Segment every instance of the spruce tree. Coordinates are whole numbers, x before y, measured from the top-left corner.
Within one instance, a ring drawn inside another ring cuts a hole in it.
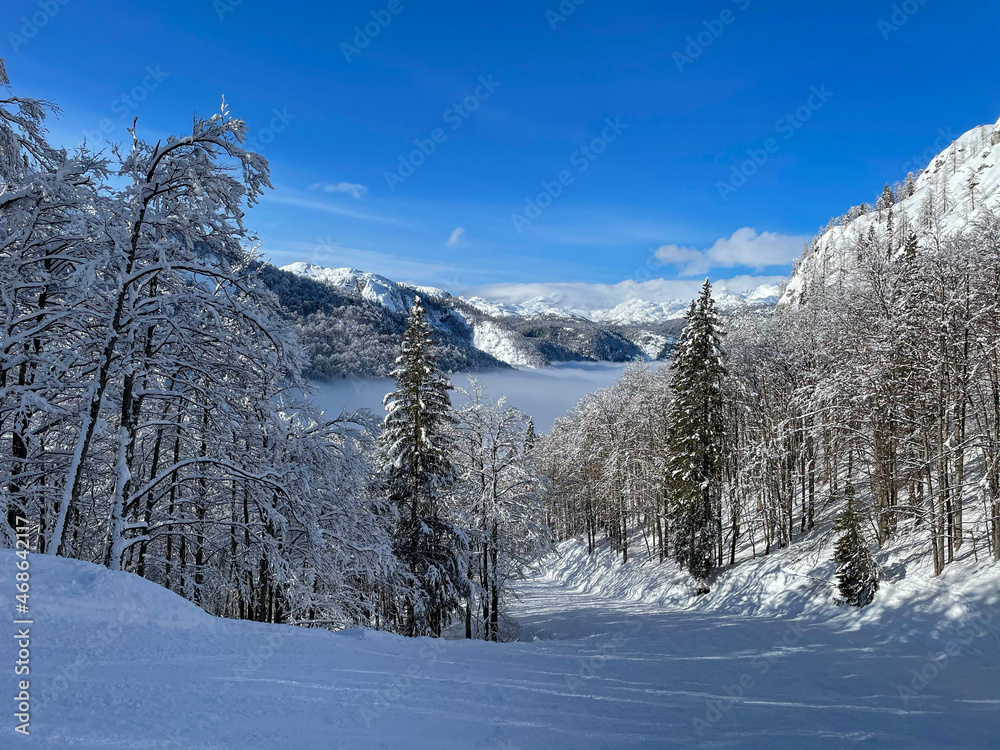
[[[397,381],[397,389],[385,397],[386,416],[383,424],[382,458],[389,500],[395,505],[399,516],[394,536],[395,552],[410,577],[395,614],[401,633],[411,636],[428,635],[439,636],[451,615],[458,609],[467,589],[465,536],[448,520],[446,502],[449,491],[456,480],[456,470],[452,462],[450,428],[454,422],[449,395],[452,385],[437,366],[430,326],[419,296],[410,311],[406,330],[392,376]]]
[[[723,382],[725,374],[721,350],[721,324],[711,294],[711,283],[706,280],[698,300],[693,302],[686,317],[686,325],[674,356],[671,386],[673,400],[670,413],[668,469],[670,473],[672,526],[675,560],[702,584],[710,576],[718,553],[721,523],[718,508],[722,479],[726,428]]]
[[[861,529],[861,518],[854,508],[853,487],[847,487],[847,507],[837,520],[834,529],[840,535],[835,545],[834,558],[836,565],[838,585],[842,603],[858,607],[864,607],[872,601],[878,589],[878,573],[876,564],[869,551],[867,543]]]

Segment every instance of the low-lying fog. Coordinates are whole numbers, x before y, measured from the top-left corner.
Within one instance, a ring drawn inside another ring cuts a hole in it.
[[[491,370],[473,374],[484,387],[486,397],[495,400],[506,394],[509,404],[518,407],[532,416],[539,432],[548,432],[556,419],[564,414],[581,398],[588,393],[612,385],[628,365],[616,363],[576,363],[560,364],[538,369],[506,370]],[[394,381],[388,378],[369,378],[340,380],[328,382],[314,382],[316,391],[311,400],[326,411],[335,414],[346,408],[350,411],[366,408],[378,415],[383,413],[382,398],[394,388]],[[455,373],[450,376],[455,388],[468,388],[468,373]],[[462,396],[453,393],[453,401],[458,405]]]

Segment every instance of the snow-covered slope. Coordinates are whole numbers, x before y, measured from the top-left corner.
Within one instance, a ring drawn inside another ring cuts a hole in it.
[[[473,322],[473,345],[480,350],[513,367],[540,367],[546,364],[545,360],[539,355],[537,351],[525,342],[523,336],[500,326],[494,321],[489,319],[484,319]]]
[[[919,220],[927,205],[932,199],[941,217],[939,228],[946,235],[956,232],[975,220],[985,209],[1000,210],[1000,120],[994,125],[986,125],[975,128],[964,134],[932,160],[916,180],[914,194],[904,196],[892,207],[895,227],[906,226],[916,232],[919,239],[930,230]],[[832,283],[843,272],[853,268],[855,242],[867,236],[874,223],[885,220],[885,212],[874,211],[852,218],[850,214],[818,236],[804,255],[784,291],[779,304],[795,304],[801,299],[804,289],[812,283]]]
[[[555,748],[772,748],[779,750],[906,747],[910,750],[994,748],[999,725],[996,577],[983,567],[956,564],[947,574],[955,596],[929,596],[905,580],[861,613],[820,604],[805,618],[758,607],[766,616],[747,614],[761,601],[776,603],[811,596],[816,583],[800,576],[811,569],[781,552],[748,565],[731,587],[692,606],[662,566],[611,565],[566,546],[566,556],[523,585],[514,615],[521,626],[521,642],[504,644],[402,637],[360,629],[338,632],[216,619],[167,590],[135,576],[70,559],[31,556],[31,736],[13,732],[12,702],[0,738],[2,748],[101,748],[378,750],[551,750]],[[0,549],[0,591],[13,591],[16,557]],[[0,641],[0,661],[12,666],[17,658],[13,625]],[[9,698],[17,694],[12,667],[3,682]]]

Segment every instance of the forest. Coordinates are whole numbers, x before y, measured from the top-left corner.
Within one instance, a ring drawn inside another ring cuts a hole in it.
[[[963,550],[978,558],[1000,560],[1000,218],[993,207],[976,200],[982,166],[1000,142],[1000,133],[990,126],[979,129],[962,149],[955,147],[918,179],[884,189],[875,205],[863,204],[831,222],[809,247],[782,302],[773,314],[748,313],[720,321],[707,291],[688,315],[688,325],[670,368],[635,367],[614,387],[591,395],[560,421],[542,446],[542,465],[551,482],[550,522],[559,539],[585,534],[591,549],[606,536],[623,561],[635,556],[675,560],[702,581],[745,556],[765,555],[815,533],[820,517],[837,518],[846,566],[878,584],[870,552],[901,539],[932,559],[937,575]]]
[[[4,325],[0,366],[0,429],[4,545],[14,547],[16,528],[36,528],[37,552],[87,560],[150,579],[223,617],[339,628],[360,624],[407,633],[439,635],[448,618],[462,612],[470,635],[498,640],[510,583],[547,543],[537,476],[532,467],[530,418],[511,407],[476,396],[466,409],[452,409],[422,304],[415,303],[395,370],[401,389],[391,397],[384,430],[370,413],[323,415],[309,406],[302,334],[268,286],[256,239],[244,225],[245,213],[271,185],[266,159],[243,148],[247,127],[225,108],[207,119],[195,119],[190,133],[149,143],[134,125],[131,144],[105,153],[57,150],[46,139],[47,102],[14,96],[0,100],[0,279]],[[425,400],[440,409],[433,417],[422,410]],[[10,83],[0,66],[0,86]]]
[[[901,537],[917,539],[939,574],[964,549],[1000,560],[1000,216],[977,199],[975,178],[958,195],[940,171],[891,188],[837,220],[810,247],[780,308],[719,315],[708,280],[691,306],[669,367],[633,366],[616,386],[587,396],[546,435],[536,435],[530,416],[470,383],[463,406],[453,407],[448,369],[463,357],[432,322],[434,306],[415,295],[408,316],[387,322],[322,285],[307,284],[264,264],[245,215],[271,186],[267,160],[243,148],[248,128],[227,109],[193,123],[190,133],[149,143],[135,124],[129,144],[102,152],[57,149],[45,137],[46,101],[13,96],[0,100],[0,277],[3,325],[0,359],[0,464],[6,545],[25,524],[37,529],[37,552],[87,560],[147,578],[224,617],[339,629],[359,624],[409,635],[441,636],[452,625],[471,638],[504,640],[514,583],[559,541],[581,535],[593,549],[606,538],[622,559],[672,560],[689,574],[693,592],[706,593],[721,570],[814,534],[822,518],[836,519],[838,576],[845,603],[867,605],[879,584],[873,551]],[[395,349],[385,416],[317,413],[306,398],[309,374],[335,374],[348,366],[383,367],[387,348]],[[593,343],[611,356],[635,346],[621,336],[594,331]],[[524,337],[550,337],[553,351],[567,346],[541,323],[522,323]],[[985,130],[965,161],[988,154],[1000,137]],[[353,337],[347,354],[323,351],[322,340]]]

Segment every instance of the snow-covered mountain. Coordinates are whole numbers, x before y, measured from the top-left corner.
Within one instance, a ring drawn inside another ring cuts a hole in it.
[[[328,268],[306,263],[293,263],[279,270],[270,266],[264,277],[290,315],[296,318],[311,361],[310,376],[321,378],[351,375],[386,375],[394,361],[405,325],[406,312],[418,294],[423,297],[441,354],[440,364],[447,370],[474,370],[493,367],[540,367],[564,361],[627,361],[659,359],[668,355],[678,329],[677,320],[639,328],[607,323],[596,323],[584,317],[543,309],[536,315],[526,315],[481,301],[477,306],[438,288],[403,284],[380,275],[351,268]]]
[[[341,288],[349,292],[356,292],[364,299],[382,306],[393,312],[405,313],[408,305],[407,296],[402,289],[414,290],[424,298],[443,299],[451,296],[448,292],[432,287],[410,287],[400,284],[378,274],[349,268],[330,268],[303,262],[295,262],[280,269],[332,286]]]
[[[449,363],[459,369],[505,364],[514,367],[540,367],[554,362],[579,360],[602,361],[658,360],[668,356],[682,327],[683,317],[691,301],[682,299],[664,301],[634,298],[610,308],[571,302],[558,294],[533,298],[518,304],[503,303],[479,297],[464,298],[438,288],[399,283],[375,273],[349,268],[328,268],[299,261],[283,267],[280,271],[321,285],[360,303],[370,305],[369,314],[385,317],[380,325],[368,321],[369,329],[352,328],[347,336],[372,338],[381,335],[385,341],[395,340],[405,314],[417,294],[430,303],[429,314],[439,333],[438,338],[452,348]],[[739,295],[719,286],[715,295],[721,310],[730,312],[747,307],[766,309],[775,305],[780,289],[769,284]],[[358,343],[343,341],[344,333],[337,328],[337,341],[332,334],[323,334],[324,341],[317,344],[338,373],[354,373],[349,364],[351,357],[343,352]],[[291,307],[303,313],[299,299],[315,295],[301,290],[291,293],[286,289],[283,293],[292,300]],[[307,328],[314,337],[316,329],[335,330],[328,326],[314,325]],[[334,308],[344,309],[341,302],[326,303],[327,313]],[[389,359],[391,346],[386,345],[381,358]],[[368,371],[370,365],[357,368],[358,373]]]
[[[598,304],[587,304],[579,301],[569,302],[560,294],[532,297],[518,304],[504,303],[488,300],[479,296],[462,299],[466,303],[493,317],[549,315],[583,318],[596,323],[605,323],[626,326],[641,326],[682,319],[690,303],[689,299],[653,300],[638,298],[629,299],[613,307],[603,307]],[[721,286],[714,291],[720,310],[733,311],[743,307],[770,307],[776,304],[781,292],[777,285],[767,284],[743,293],[734,293]]]
[[[529,317],[539,315],[552,315],[626,326],[647,325],[682,319],[691,301],[684,299],[657,301],[637,298],[628,300],[612,308],[567,303],[558,295],[536,297],[519,304],[509,304],[488,300],[478,296],[457,298],[469,306],[491,317],[498,318],[513,316]],[[329,268],[309,263],[295,262],[280,269],[358,294],[363,298],[395,312],[406,312],[406,299],[415,292],[426,298],[441,300],[456,299],[450,292],[435,287],[417,286],[396,282],[377,274],[350,268]],[[734,293],[720,286],[715,293],[720,310],[731,311],[747,306],[774,306],[780,295],[780,288],[775,285],[763,285],[744,293]]]
[[[895,190],[896,203],[892,206],[894,231],[904,237],[906,232],[913,231],[921,243],[934,231],[947,236],[976,221],[985,210],[997,211],[1000,207],[1000,120],[995,124],[976,127],[962,135],[946,148],[913,180]],[[798,264],[778,304],[797,304],[811,284],[835,282],[855,267],[855,245],[868,236],[873,227],[886,224],[888,209],[862,205],[851,209],[846,215],[834,220],[813,242]],[[921,220],[932,203],[938,218],[933,228]]]

